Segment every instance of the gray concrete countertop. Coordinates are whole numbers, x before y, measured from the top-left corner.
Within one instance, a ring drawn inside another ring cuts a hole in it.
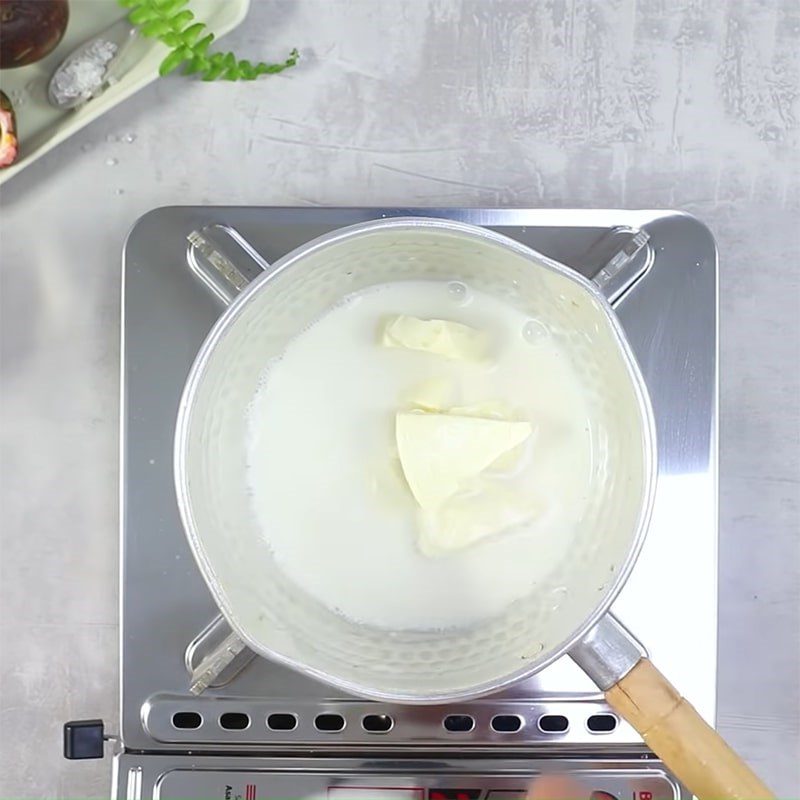
[[[800,794],[800,567],[800,380],[799,172],[800,8],[795,0],[550,2],[524,3],[507,0],[255,0],[248,20],[225,43],[252,57],[278,57],[296,44],[306,57],[292,75],[248,84],[206,84],[177,77],[157,82],[50,153],[3,187],[0,223],[2,310],[2,522],[0,570],[0,797],[100,797],[108,794],[109,762],[69,763],[60,760],[60,725],[68,718],[99,716],[115,729],[117,678],[117,476],[120,250],[125,234],[139,214],[162,204],[407,205],[671,207],[689,210],[710,225],[720,247],[721,346],[719,728],[783,798]]]

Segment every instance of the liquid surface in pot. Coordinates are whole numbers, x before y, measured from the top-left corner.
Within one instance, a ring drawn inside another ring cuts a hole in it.
[[[433,629],[465,626],[501,612],[508,604],[530,592],[558,563],[568,549],[589,495],[592,464],[590,413],[578,373],[547,328],[505,302],[460,284],[426,281],[384,284],[348,298],[291,341],[281,358],[266,365],[260,386],[249,408],[248,479],[254,513],[277,562],[290,579],[329,608],[357,622],[393,629]],[[414,404],[415,389],[434,378],[452,406],[502,405],[517,419],[532,422],[533,435],[489,475],[498,486],[536,508],[525,522],[458,550],[433,557],[424,555],[418,547],[419,509],[402,473],[395,438],[395,414]],[[490,356],[481,362],[456,360],[427,352],[380,346],[381,322],[393,314],[459,322],[488,334]]]

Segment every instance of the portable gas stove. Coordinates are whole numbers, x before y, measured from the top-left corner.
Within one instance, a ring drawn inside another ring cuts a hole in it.
[[[173,490],[172,445],[178,401],[193,357],[224,305],[190,267],[189,234],[220,224],[234,228],[269,262],[328,230],[377,217],[411,215],[446,217],[491,227],[591,276],[600,272],[616,282],[617,311],[639,360],[652,397],[658,429],[659,485],[651,530],[639,560],[613,611],[642,637],[656,664],[712,724],[716,686],[716,549],[717,255],[712,235],[698,220],[676,212],[633,211],[253,208],[174,207],[155,210],[138,221],[124,246],[121,481],[121,731],[113,765],[113,798],[218,798],[222,800],[263,800],[324,796],[338,800],[512,800],[523,796],[532,777],[548,770],[575,775],[594,798],[641,800],[690,797],[643,744],[632,728],[614,716],[591,681],[566,657],[531,679],[494,696],[444,707],[395,706],[351,697],[243,650],[200,696],[189,691],[191,677],[229,634],[194,563],[181,528]],[[65,745],[71,757],[91,757],[102,753],[102,722],[86,721],[65,726]]]

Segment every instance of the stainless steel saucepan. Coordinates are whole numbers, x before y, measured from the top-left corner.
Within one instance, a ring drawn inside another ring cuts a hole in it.
[[[568,652],[604,692],[610,705],[639,731],[646,742],[698,797],[751,799],[771,796],[769,791],[649,661],[643,648],[608,611],[633,567],[648,528],[657,478],[655,428],[647,390],[626,337],[601,286],[559,263],[495,232],[461,223],[431,218],[400,218],[374,221],[338,230],[302,246],[269,266],[242,239],[237,239],[243,261],[255,266],[249,276],[199,236],[194,248],[205,257],[204,279],[231,303],[207,337],[190,372],[179,410],[175,449],[175,478],[180,511],[190,546],[212,594],[234,632],[227,648],[228,655],[243,647],[351,693],[390,702],[438,704],[487,694],[529,677]],[[345,296],[377,284],[414,279],[457,280],[509,302],[544,323],[559,340],[581,377],[599,428],[608,434],[592,444],[598,455],[589,504],[572,547],[552,575],[500,615],[467,628],[445,631],[387,631],[351,622],[321,605],[290,582],[275,564],[251,509],[245,476],[245,410],[253,396],[264,362],[280,354],[294,336]]]

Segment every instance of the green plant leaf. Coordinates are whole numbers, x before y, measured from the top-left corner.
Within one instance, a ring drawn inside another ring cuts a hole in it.
[[[128,20],[134,25],[141,25],[155,19],[159,19],[158,11],[145,5],[143,5],[134,9],[128,16]]]
[[[121,7],[131,9],[128,15],[129,22],[138,27],[143,36],[157,39],[172,49],[159,66],[159,74],[166,75],[182,66],[183,74],[201,73],[203,81],[212,81],[221,78],[228,80],[252,80],[263,74],[275,74],[295,65],[299,57],[298,51],[293,49],[286,61],[273,64],[262,62],[254,65],[246,59],[238,60],[233,52],[207,54],[208,48],[215,38],[213,33],[203,34],[206,29],[205,22],[190,24],[195,17],[192,11],[185,7],[190,0],[116,0]]]
[[[160,19],[154,19],[144,24],[140,28],[141,32],[144,36],[154,38],[159,38],[170,31],[170,26],[168,22]]]
[[[205,81],[213,81],[219,78],[221,74],[225,71],[224,65],[220,63],[216,64],[211,64],[205,71],[202,78]]]
[[[209,33],[195,44],[193,48],[195,53],[204,54],[208,47],[214,39],[214,34]]]
[[[183,44],[181,36],[174,32],[170,31],[159,37],[160,41],[166,45],[171,48],[178,48]]]
[[[206,27],[204,23],[198,22],[186,28],[180,35],[181,42],[185,45],[190,47],[194,45],[202,32],[204,31]]]
[[[183,74],[194,74],[205,70],[208,68],[209,64],[208,60],[202,54],[196,54],[194,57],[184,64],[183,70]]]
[[[192,54],[190,48],[186,47],[181,47],[171,52],[162,62],[159,68],[159,74],[163,77],[176,69],[185,61],[191,58]]]
[[[239,61],[238,66],[239,77],[243,80],[253,80],[257,77],[257,73],[253,64],[248,60],[244,59]]]
[[[161,11],[166,16],[172,16],[181,8],[187,4],[190,0],[166,0],[161,3]]]
[[[194,19],[194,15],[190,10],[186,9],[177,13],[169,18],[169,23],[173,30],[180,33],[186,25]]]
[[[261,62],[255,67],[259,74],[277,74],[293,66],[295,62],[288,60],[282,63],[270,64]]]

